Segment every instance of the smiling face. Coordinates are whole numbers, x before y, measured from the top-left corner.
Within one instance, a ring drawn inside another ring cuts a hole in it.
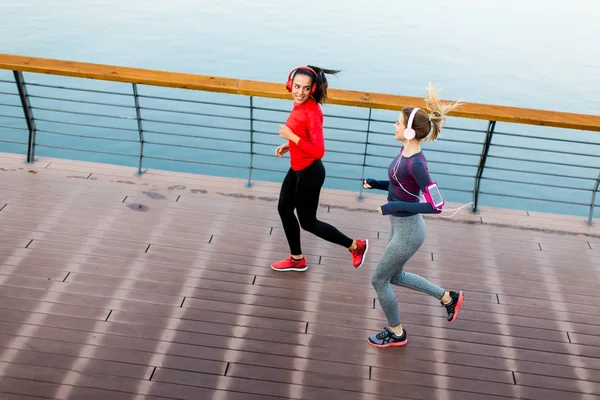
[[[292,96],[295,103],[299,105],[303,103],[309,99],[313,82],[312,77],[302,74],[298,74],[293,78],[292,91]]]

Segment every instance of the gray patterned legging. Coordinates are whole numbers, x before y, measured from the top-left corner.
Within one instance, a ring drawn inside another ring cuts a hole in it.
[[[372,284],[376,291],[380,303],[390,326],[396,326],[401,323],[398,308],[397,298],[392,288],[391,284],[408,288],[429,294],[437,299],[441,299],[446,291],[442,288],[415,274],[403,271],[404,265],[416,252],[425,240],[426,227],[421,215],[417,214],[409,217],[400,217],[390,216],[391,224],[391,230],[387,244],[372,276]]]

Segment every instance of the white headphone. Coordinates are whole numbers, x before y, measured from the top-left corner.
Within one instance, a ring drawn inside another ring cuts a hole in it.
[[[419,108],[414,108],[411,113],[404,132],[404,137],[406,140],[410,140],[414,139],[416,134],[414,130],[413,128],[412,130],[412,124],[415,116]]]
[[[413,121],[415,115],[420,108],[414,108],[409,117],[409,119],[404,132],[404,138],[408,141],[414,138],[416,134],[412,126]],[[396,176],[399,166],[403,156],[403,151],[402,151],[395,166],[393,170],[393,176],[400,187],[403,191],[412,196],[420,200],[420,197],[406,190],[402,185]]]

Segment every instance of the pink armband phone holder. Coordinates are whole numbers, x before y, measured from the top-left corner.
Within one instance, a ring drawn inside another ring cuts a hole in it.
[[[433,183],[427,186],[423,194],[426,200],[431,206],[437,210],[440,210],[444,206],[445,202],[442,197],[438,186],[437,182],[433,182]]]

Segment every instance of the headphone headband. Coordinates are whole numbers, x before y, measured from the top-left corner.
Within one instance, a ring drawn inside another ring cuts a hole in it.
[[[414,108],[411,113],[409,117],[409,119],[407,123],[407,129],[412,129],[412,124],[415,116],[419,109],[420,108]]]
[[[300,66],[295,68],[289,73],[288,80],[291,79],[292,79],[292,75],[297,71],[300,70],[304,70],[312,72],[315,76],[316,79],[317,74],[312,68],[305,66]]]
[[[409,141],[415,138],[416,134],[416,132],[412,128],[412,124],[415,116],[419,109],[420,108],[414,108],[411,113],[407,122],[405,131],[404,132],[404,138]]]

